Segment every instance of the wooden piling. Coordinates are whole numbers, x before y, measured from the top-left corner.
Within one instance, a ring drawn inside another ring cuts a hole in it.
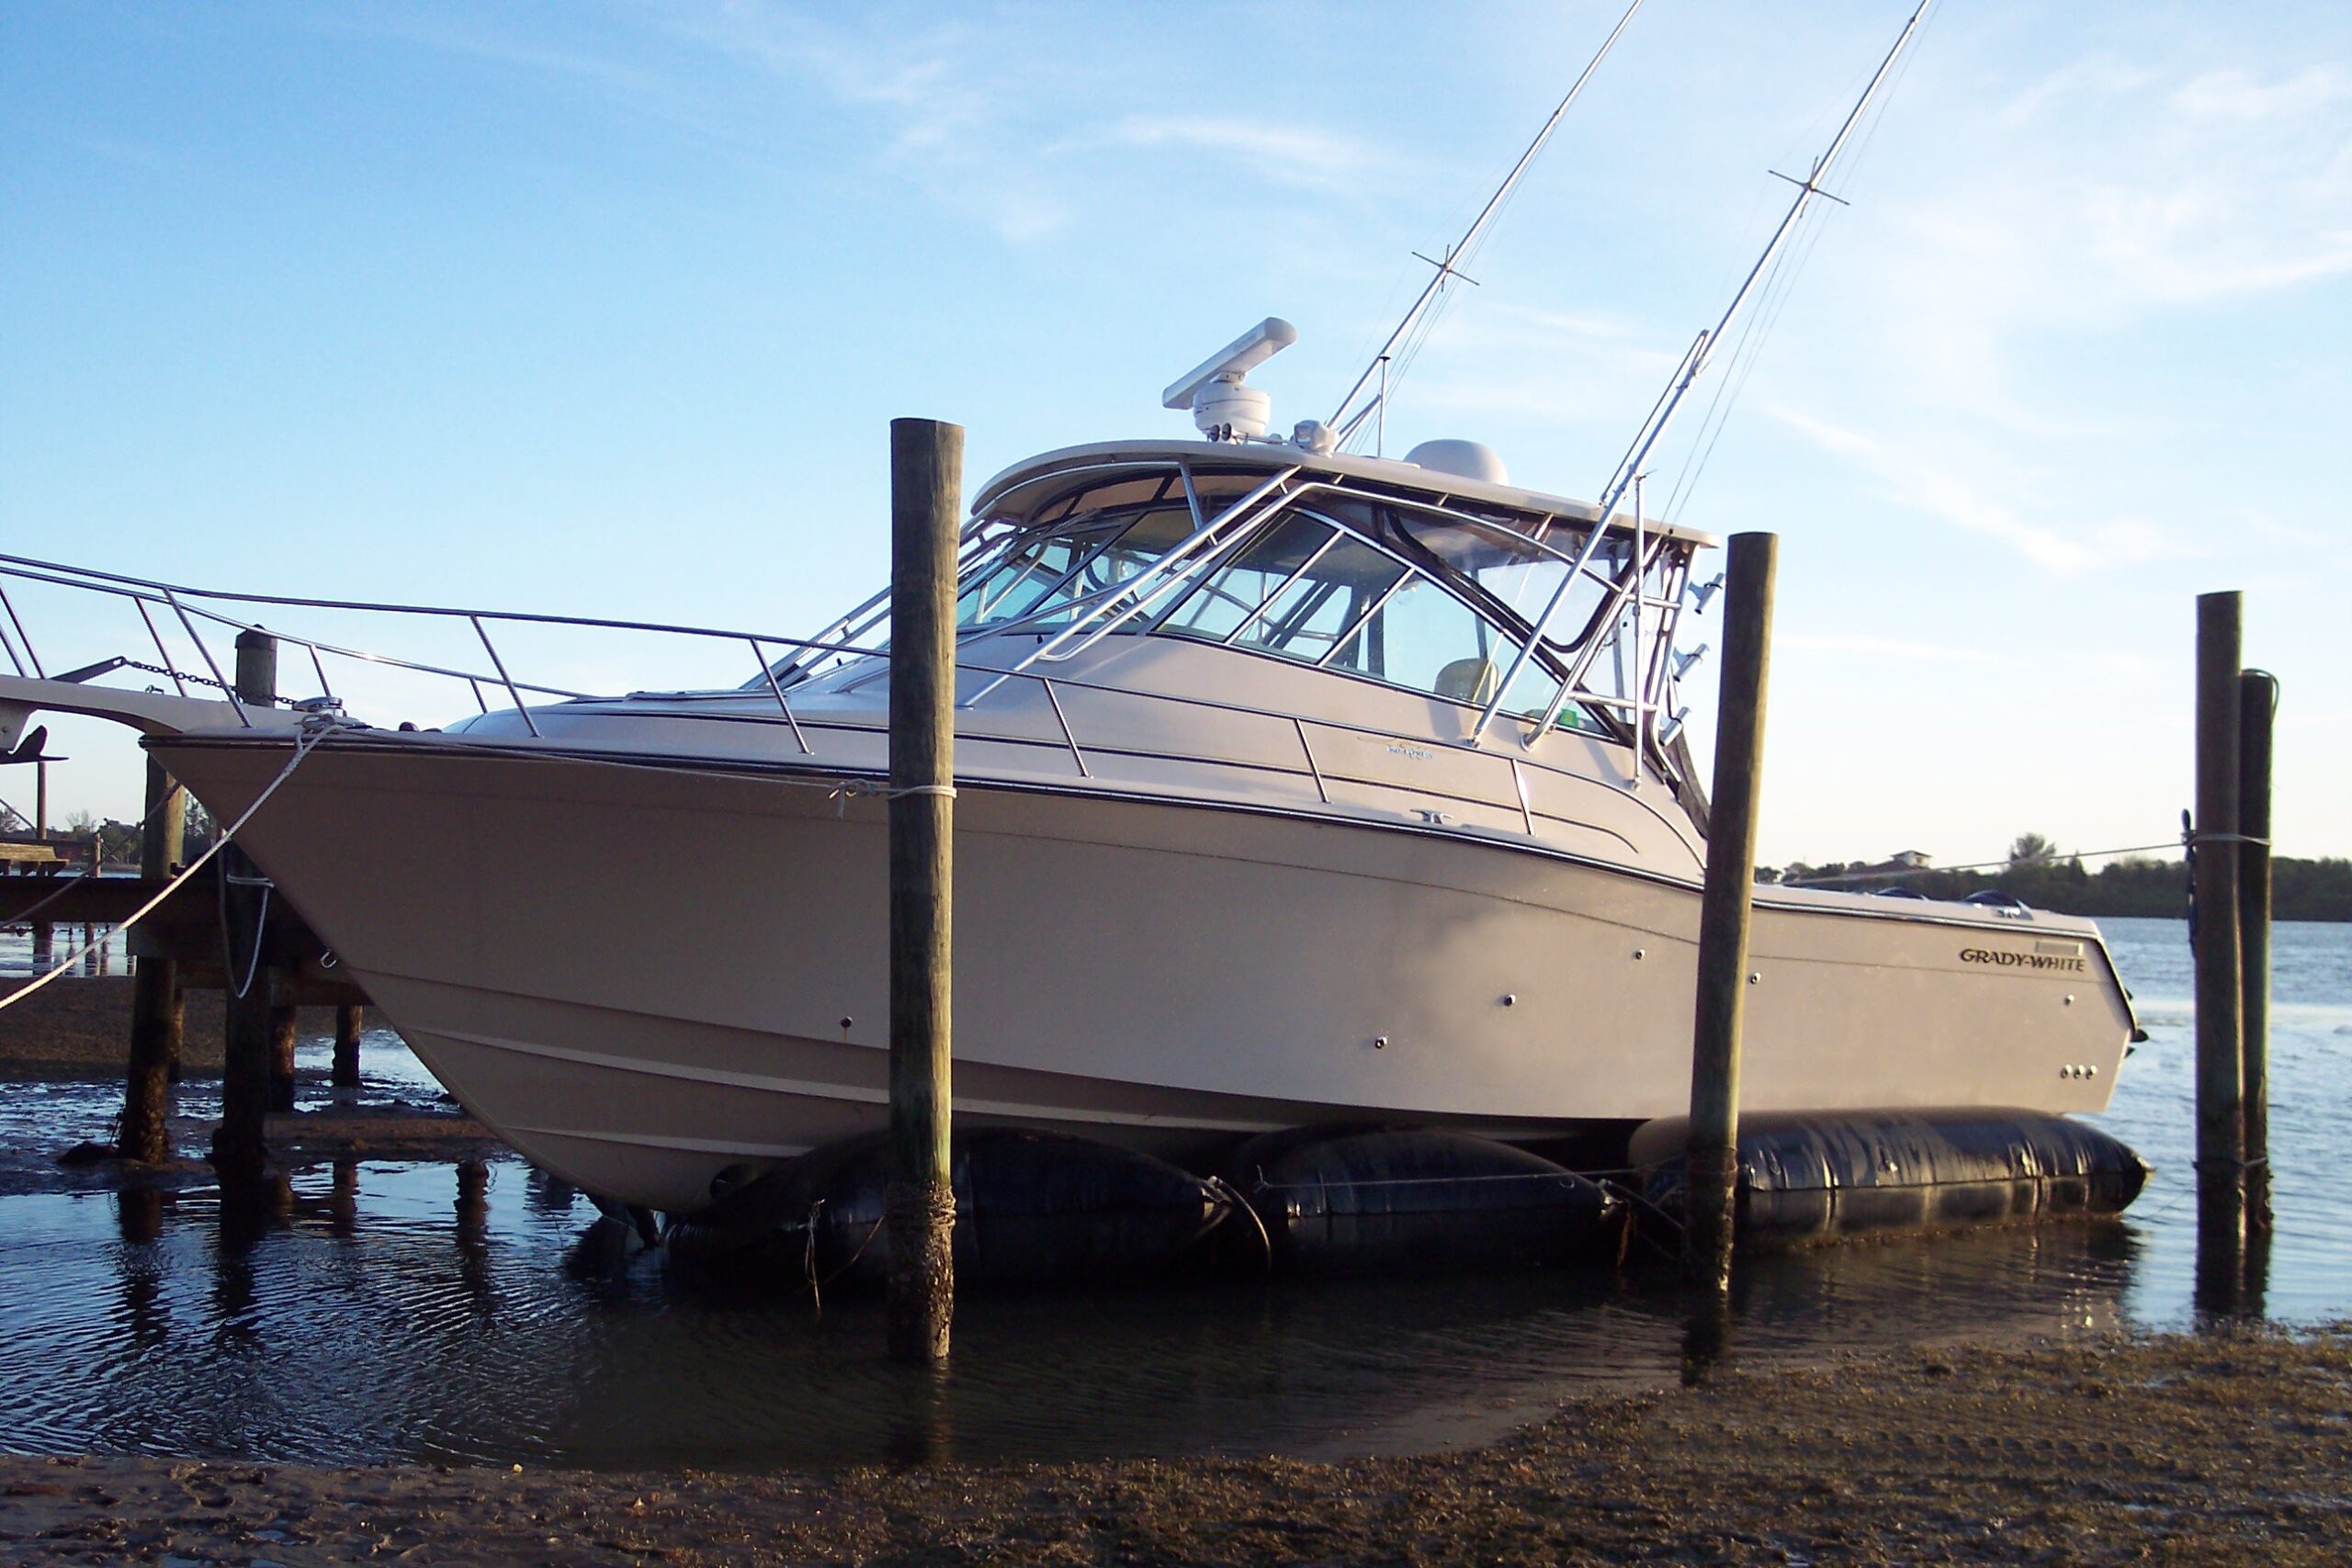
[[[275,1016],[277,978],[257,950],[265,939],[255,909],[240,908],[249,901],[231,896],[224,931],[224,962],[229,970],[225,1024],[222,1118],[213,1138],[212,1161],[223,1182],[253,1182],[264,1176],[267,1161],[263,1122],[272,1103],[277,1022]],[[240,701],[251,707],[274,705],[277,644],[269,633],[248,630],[237,636],[234,687]],[[221,876],[232,881],[258,874],[254,865],[233,842],[220,852]],[[237,951],[240,937],[254,944],[254,949]]]
[[[295,1059],[300,1022],[296,1008],[287,1001],[274,1001],[267,1020],[270,1048],[269,1111],[274,1113],[291,1112],[296,1107],[295,1084]]]
[[[330,1082],[334,1088],[356,1088],[360,1085],[359,1047],[364,1027],[364,1013],[361,1005],[344,1004],[336,1009],[334,1043]]]
[[[886,1310],[888,1355],[895,1360],[931,1364],[947,1356],[953,1305],[952,1239],[955,1207],[949,1168],[951,1111],[952,801],[955,682],[955,604],[963,436],[960,426],[928,420],[899,419],[891,425],[892,574],[888,838],[890,975],[889,1168],[886,1211],[890,1250]]]
[[[1778,536],[1743,532],[1729,540],[1713,794],[1699,944],[1689,1143],[1684,1266],[1694,1282],[1719,1292],[1728,1288],[1736,1213],[1741,1038],[1745,998],[1751,981],[1747,962]]]
[[[46,919],[35,919],[30,926],[31,967],[36,974],[45,971],[53,965],[53,923]],[[45,761],[36,761],[36,810],[34,823],[36,838],[45,845],[49,839],[49,785],[48,764]]]
[[[239,702],[248,706],[275,706],[278,643],[272,634],[259,630],[240,631],[235,639],[234,687]]]
[[[2237,592],[2205,593],[2198,598],[2196,726],[2196,800],[2193,822],[2196,974],[2194,986],[2197,1058],[2197,1163],[2200,1242],[2208,1251],[2233,1256],[2242,1250],[2245,1224],[2243,1058],[2243,961],[2240,917],[2239,703],[2242,597]],[[2218,1270],[2236,1268],[2217,1257]]]
[[[2267,671],[2245,670],[2239,679],[2240,754],[2239,758],[2240,890],[2243,1047],[2241,1092],[2245,1185],[2245,1222],[2250,1231],[2267,1231],[2272,1224],[2267,1145],[2268,1018],[2271,979],[2271,815],[2273,726],[2278,682]]]
[[[136,958],[126,1097],[119,1146],[123,1158],[146,1163],[158,1163],[167,1156],[170,1086],[182,1049],[185,1005],[176,960],[150,951]],[[141,874],[143,879],[162,880],[183,854],[186,793],[152,757],[147,763],[145,814],[141,843]]]

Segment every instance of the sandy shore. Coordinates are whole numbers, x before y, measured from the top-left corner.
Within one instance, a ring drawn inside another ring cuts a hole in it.
[[[603,1473],[409,1465],[347,1469],[114,1458],[0,1458],[0,1544],[8,1562],[284,1563],[398,1561],[439,1563],[1493,1563],[1497,1562],[2342,1564],[2352,1556],[2352,1337],[2234,1330],[2209,1335],[1853,1360],[1821,1372],[1719,1373],[1698,1387],[1579,1402],[1511,1440],[1467,1452],[1321,1465],[1278,1460],[852,1470],[836,1474]]]

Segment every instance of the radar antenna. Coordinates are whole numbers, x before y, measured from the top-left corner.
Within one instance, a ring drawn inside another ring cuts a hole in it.
[[[1830,142],[1803,180],[1791,179],[1798,193],[1715,326],[1699,333],[1623,458],[1598,503],[1597,519],[1605,524],[1639,477],[1684,397],[1706,366],[1711,355],[1784,245],[1815,196],[1826,195],[1819,184],[1845,146],[1934,1],[1921,0]],[[1468,738],[1474,744],[1493,719],[1572,591],[1585,576],[1608,531],[1597,525],[1589,534],[1569,570],[1481,713]],[[1594,636],[1580,651],[1532,735],[1540,736],[1547,731],[1604,640]]]
[[[1623,16],[1498,186],[1484,205],[1458,242],[1444,251],[1442,260],[1414,254],[1437,270],[1325,423],[1334,432],[1337,444],[1344,445],[1374,412],[1383,409],[1402,369],[1391,373],[1386,367],[1398,345],[1417,328],[1430,324],[1442,304],[1447,281],[1458,276],[1475,284],[1460,267],[1566,112],[1644,2],[1632,0]],[[1377,378],[1380,385],[1360,407],[1355,404]]]

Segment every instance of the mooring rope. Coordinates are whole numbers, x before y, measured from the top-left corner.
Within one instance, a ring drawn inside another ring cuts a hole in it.
[[[224,829],[203,852],[105,936],[85,942],[47,971],[1,999],[2,1011],[38,991],[72,968],[118,931],[126,931],[162,904],[226,847],[293,773],[321,740],[345,725],[330,721],[303,731],[288,763],[235,821]]]
[[[1271,1235],[1262,1219],[1241,1193],[1222,1177],[1211,1176],[1204,1185],[1233,1209],[1245,1213],[1261,1244],[1263,1263],[1266,1271],[1271,1272],[1275,1261]]]

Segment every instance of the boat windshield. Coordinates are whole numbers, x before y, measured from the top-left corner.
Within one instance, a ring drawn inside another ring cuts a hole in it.
[[[1206,572],[1159,620],[1159,630],[1297,660],[1463,704],[1484,705],[1523,646],[1508,612],[1542,604],[1564,577],[1566,565],[1517,534],[1498,525],[1419,518],[1375,504],[1347,502],[1336,506],[1294,509],[1240,546],[1223,565]],[[1560,721],[1570,728],[1601,728],[1584,710],[1570,704]]]
[[[967,631],[1011,628],[1045,633],[1159,632],[1264,653],[1478,707],[1493,701],[1539,619],[1548,627],[1539,649],[1498,706],[1529,718],[1548,711],[1571,666],[1589,671],[1555,721],[1565,728],[1610,733],[1601,708],[1625,709],[1650,685],[1663,642],[1656,617],[1630,640],[1617,587],[1631,568],[1631,538],[1605,536],[1573,578],[1569,562],[1590,543],[1589,524],[1566,517],[1490,516],[1458,502],[1442,509],[1320,486],[1236,521],[1238,526],[1205,536],[1234,500],[1263,486],[1263,472],[1193,473],[1190,495],[1179,471],[1133,469],[1080,483],[1043,506],[986,525],[1003,533],[968,554],[958,599],[958,625]],[[1648,604],[1680,592],[1668,551],[1655,550]]]

